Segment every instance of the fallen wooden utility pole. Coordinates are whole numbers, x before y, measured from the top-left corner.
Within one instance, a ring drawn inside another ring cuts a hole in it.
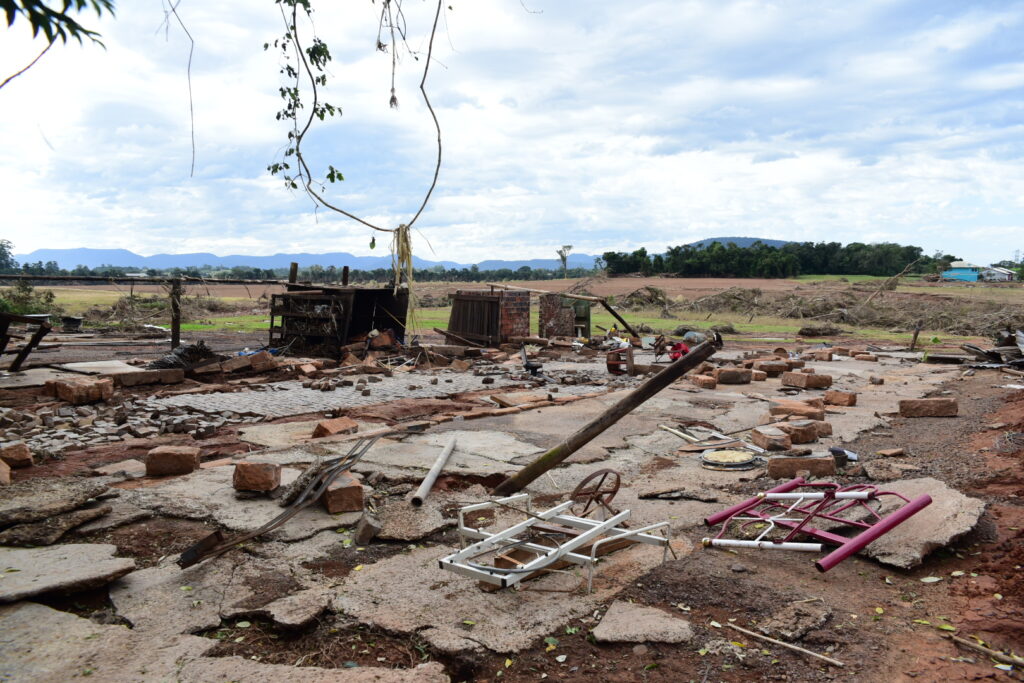
[[[501,483],[493,492],[495,496],[507,496],[518,492],[542,474],[553,468],[684,374],[714,354],[723,345],[719,333],[713,333],[712,337],[699,345],[645,382],[627,396],[556,446],[542,455],[535,461]]]
[[[541,294],[557,294],[564,298],[579,300],[598,303],[602,305],[633,337],[639,337],[640,335],[608,304],[606,299],[602,297],[591,296],[568,293],[552,292],[544,290],[491,283],[487,283],[488,287],[510,290],[526,291]]]

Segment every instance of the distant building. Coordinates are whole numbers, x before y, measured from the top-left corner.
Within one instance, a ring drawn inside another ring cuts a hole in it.
[[[145,272],[127,272],[126,274],[125,272],[125,277],[146,277],[149,275]]]
[[[986,281],[1006,282],[1015,280],[1016,278],[1014,271],[1000,267],[992,266],[987,268],[983,268],[980,273],[981,278]]]
[[[959,280],[964,281],[975,282],[979,280],[982,267],[963,261],[955,261],[951,263],[949,268],[941,273],[943,279]]]

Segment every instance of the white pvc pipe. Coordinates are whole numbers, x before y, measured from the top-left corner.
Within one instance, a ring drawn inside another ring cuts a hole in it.
[[[796,500],[800,499],[809,500],[824,500],[828,495],[824,492],[807,492],[803,493],[793,492],[785,492],[783,493],[764,493],[759,495],[767,500]],[[872,498],[873,493],[868,491],[853,491],[851,492],[840,492],[832,494],[829,497],[839,500],[867,500]]]
[[[429,494],[437,478],[442,471],[454,449],[457,441],[453,435],[418,488],[411,500],[412,505],[416,507],[422,506],[424,500]]]
[[[823,544],[813,543],[785,542],[777,543],[769,541],[738,540],[726,539],[712,539],[706,538],[701,541],[704,546],[732,548],[730,547],[741,548],[773,549],[814,552],[820,552]]]

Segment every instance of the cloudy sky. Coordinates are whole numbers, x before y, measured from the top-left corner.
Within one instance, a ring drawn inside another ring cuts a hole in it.
[[[437,191],[418,224],[415,252],[424,259],[469,262],[490,258],[552,257],[562,243],[586,254],[645,247],[651,251],[711,236],[734,235],[781,239],[909,243],[989,264],[1024,249],[1024,2],[943,0],[586,2],[558,0],[447,0],[427,85],[443,128],[444,159]],[[201,251],[219,254],[346,251],[369,255],[370,230],[314,208],[304,195],[287,190],[264,169],[283,152],[287,127],[275,120],[280,59],[261,45],[282,33],[280,13],[273,0],[181,0],[179,11],[196,42],[192,68],[197,168],[192,178],[186,36],[175,23],[165,32],[160,0],[124,1],[113,18],[83,20],[101,32],[107,49],[74,43],[53,48],[33,69],[0,90],[0,237],[14,241],[17,252],[60,247],[126,248],[145,255]],[[327,101],[342,106],[343,117],[316,125],[306,142],[310,162],[319,173],[332,163],[347,180],[328,189],[333,202],[388,227],[408,220],[421,201],[433,171],[435,134],[417,89],[423,63],[402,52],[397,82],[399,109],[388,108],[391,56],[374,51],[379,6],[367,0],[319,0],[315,28],[334,53]],[[22,21],[0,32],[0,78],[20,68],[43,47]],[[405,0],[410,49],[424,54],[434,7],[430,0]]]

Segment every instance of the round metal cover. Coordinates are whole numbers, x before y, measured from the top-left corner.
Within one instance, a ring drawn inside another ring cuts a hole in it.
[[[757,466],[757,455],[751,451],[744,449],[722,449],[704,451],[701,456],[701,465],[708,469],[733,470],[743,470],[752,469]]]

